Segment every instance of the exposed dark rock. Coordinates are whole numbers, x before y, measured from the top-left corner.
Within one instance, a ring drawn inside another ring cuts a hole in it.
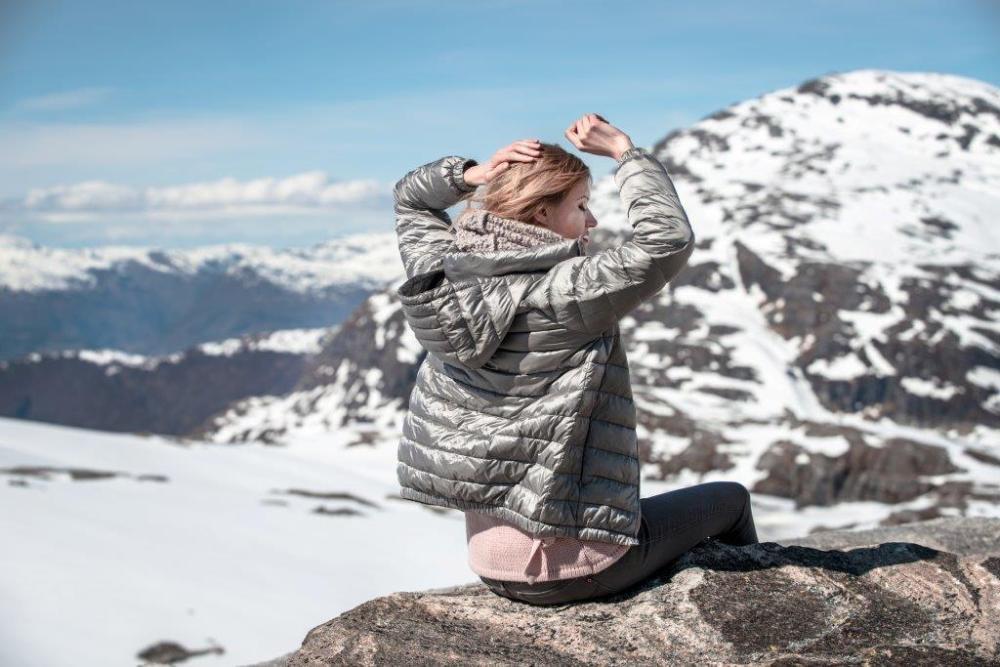
[[[175,641],[160,641],[140,651],[136,657],[144,661],[139,667],[158,665],[174,665],[199,656],[213,654],[222,655],[226,652],[221,646],[213,646],[203,649],[188,649]]]
[[[345,500],[369,507],[375,508],[379,508],[378,504],[354,494],[346,492],[322,492],[294,488],[281,491],[271,491],[274,493],[329,500]]]
[[[812,94],[821,97],[825,97],[830,87],[830,83],[822,77],[818,77],[805,81],[797,87],[797,92],[801,94]]]
[[[19,477],[31,477],[41,480],[50,481],[54,475],[62,474],[69,475],[71,481],[89,481],[110,479],[119,477],[132,478],[138,481],[146,481],[167,482],[170,478],[159,474],[146,474],[134,475],[124,472],[100,470],[72,467],[44,466],[14,466],[0,469],[0,474],[6,474]]]
[[[314,508],[313,513],[337,516],[364,516],[364,513],[356,509],[350,507],[336,508],[330,508],[321,505]]]
[[[344,425],[351,414],[354,419],[363,413],[361,409],[368,404],[371,392],[376,391],[384,400],[401,399],[404,403],[408,401],[420,362],[426,353],[421,351],[415,363],[399,359],[400,339],[406,332],[406,322],[399,308],[383,321],[375,320],[375,309],[392,307],[382,303],[377,306],[370,300],[360,304],[340,326],[321,351],[310,359],[302,376],[294,389],[302,392],[317,387],[336,384],[344,393],[342,402],[345,418],[338,425]],[[380,370],[377,386],[368,386],[366,378],[372,368]],[[395,304],[396,298],[390,289],[378,297]],[[340,380],[341,365],[346,372]],[[308,406],[302,406],[306,413],[312,409]],[[381,346],[374,344],[378,340],[384,341]]]
[[[970,448],[966,448],[965,453],[972,458],[978,461],[992,465],[1000,466],[1000,459],[992,455],[982,451]]]
[[[723,290],[732,289],[735,285],[730,277],[722,271],[719,262],[710,261],[688,265],[670,284],[672,289],[684,286],[693,286],[713,292],[718,292]]]
[[[845,427],[840,433],[848,443],[846,452],[836,457],[810,451],[796,443],[782,440],[774,443],[758,460],[756,468],[768,471],[768,475],[754,484],[751,491],[795,499],[797,507],[812,505],[827,506],[846,501],[873,501],[889,503],[905,502],[937,489],[943,502],[957,491],[954,487],[922,480],[924,476],[940,475],[962,471],[950,461],[945,449],[900,438],[892,438],[884,441],[877,447],[867,444],[860,434]],[[971,492],[970,487],[956,489],[963,496]]]

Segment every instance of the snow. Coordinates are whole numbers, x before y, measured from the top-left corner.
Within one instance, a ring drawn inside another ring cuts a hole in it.
[[[812,362],[807,368],[808,373],[822,376],[828,380],[841,381],[851,380],[864,375],[868,372],[868,367],[853,353],[832,360],[818,359]]]
[[[125,353],[117,350],[107,349],[100,350],[79,350],[76,355],[79,359],[99,365],[109,365],[114,363],[127,366],[140,367],[148,363],[149,358],[143,355]]]
[[[966,374],[967,379],[972,383],[984,388],[991,389],[1000,392],[1000,369],[983,366],[976,366]]]
[[[304,328],[280,330],[269,333],[209,342],[198,345],[197,349],[204,354],[214,356],[231,356],[238,353],[259,350],[290,354],[314,354],[321,351],[323,341],[335,333],[339,326],[333,327]]]
[[[238,352],[242,349],[242,344],[239,338],[232,338],[218,342],[209,342],[198,345],[198,349],[208,356],[231,356]]]
[[[314,354],[321,351],[325,339],[335,334],[340,326],[330,327],[289,329],[276,331],[251,345],[253,349],[292,354]]]
[[[387,500],[386,495],[396,493],[394,447],[379,448],[377,454],[346,449],[335,435],[283,449],[261,445],[224,446],[193,443],[182,447],[165,439],[102,433],[0,418],[0,466],[64,466],[166,476],[167,482],[139,481],[133,477],[79,481],[56,478],[46,482],[26,475],[27,488],[7,483],[14,476],[0,475],[3,511],[0,522],[5,537],[0,574],[0,625],[6,632],[0,663],[20,666],[66,664],[135,665],[135,653],[158,640],[170,639],[194,649],[217,641],[226,651],[225,655],[198,657],[198,664],[234,665],[263,660],[295,648],[310,628],[370,598],[392,592],[460,584],[476,580],[467,563],[461,514],[438,515],[415,503]],[[278,493],[289,488],[348,492],[380,505],[376,511],[352,502],[312,499]],[[365,516],[332,516],[311,513],[316,506],[359,508]],[[406,561],[399,561],[399,545],[406,546]],[[288,505],[266,504],[279,499]]]
[[[935,379],[928,380],[914,377],[904,377],[900,381],[903,387],[911,394],[945,400],[964,390],[949,383],[943,383]]]

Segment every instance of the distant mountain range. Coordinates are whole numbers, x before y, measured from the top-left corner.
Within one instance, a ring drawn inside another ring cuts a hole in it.
[[[167,355],[200,343],[264,331],[332,326],[340,322],[372,292],[383,288],[403,270],[392,232],[345,237],[304,249],[275,249],[244,244],[219,245],[189,250],[168,250],[120,246],[73,250],[42,247],[20,237],[0,236],[0,360],[16,359],[33,352],[57,352],[67,349],[112,349],[135,354]]]
[[[680,484],[717,479],[740,480],[755,492],[785,499],[797,511],[843,505],[839,528],[873,520],[888,524],[935,516],[1000,514],[1000,229],[1000,90],[983,82],[941,74],[860,70],[821,77],[733,105],[660,139],[651,149],[672,176],[696,233],[697,246],[688,266],[664,291],[620,322],[632,370],[645,477]],[[155,430],[221,442],[288,442],[307,434],[349,430],[354,444],[393,449],[417,367],[424,354],[406,325],[393,291],[403,275],[395,255],[392,284],[375,289],[310,348],[291,353],[255,349],[209,361],[199,349],[182,354],[184,374],[163,363],[151,368],[46,356],[19,359],[0,369],[0,414],[82,425],[64,394],[58,409],[44,410],[69,385],[74,395],[109,395],[119,372],[143,377],[140,387],[158,387],[153,405],[204,392],[216,397],[188,416],[183,405],[170,409],[169,429],[154,417],[154,407],[129,408],[126,388],[91,420],[92,428]],[[623,242],[631,235],[611,174],[595,178],[591,205],[599,221],[591,253]],[[134,421],[110,411],[113,405],[147,416]]]

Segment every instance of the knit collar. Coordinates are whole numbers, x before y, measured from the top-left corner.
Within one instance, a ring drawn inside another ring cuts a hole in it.
[[[567,241],[565,237],[545,227],[511,218],[502,217],[480,208],[469,208],[462,212],[454,225],[456,232],[456,245],[461,251],[482,252],[527,248]]]

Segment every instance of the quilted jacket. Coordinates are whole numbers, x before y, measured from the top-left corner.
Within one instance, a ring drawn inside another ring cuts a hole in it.
[[[619,163],[613,175],[633,233],[630,241],[588,257],[579,238],[534,247],[477,253],[457,249],[447,210],[474,189],[463,181],[464,170],[477,162],[460,156],[448,156],[413,169],[394,185],[396,232],[407,279],[396,290],[405,319],[426,353],[420,364],[399,439],[397,471],[401,497],[430,505],[480,511],[512,522],[540,538],[560,536],[635,545],[640,524],[640,469],[628,361],[617,321],[663,288],[686,264],[694,245],[694,235],[668,174],[660,162],[640,147]]]

